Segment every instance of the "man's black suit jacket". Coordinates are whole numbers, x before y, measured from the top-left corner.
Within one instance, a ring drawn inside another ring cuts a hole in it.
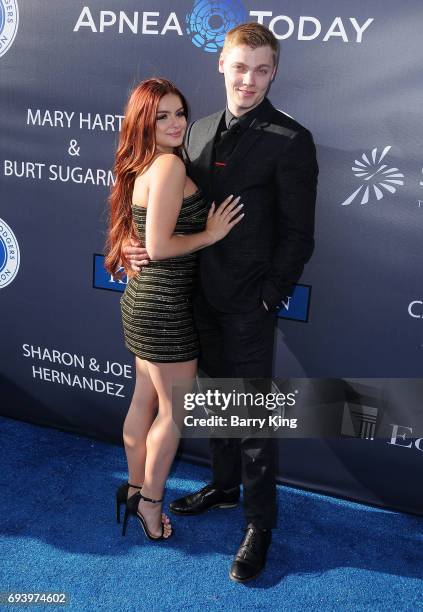
[[[244,133],[224,168],[219,168],[219,180],[213,180],[214,144],[216,133],[224,110],[194,122],[187,131],[186,144],[189,158],[188,172],[209,200],[219,205],[228,195],[241,196],[245,216],[224,239],[201,251],[199,269],[201,286],[209,302],[220,311],[232,313],[247,312],[259,307],[263,300],[273,312],[282,306],[282,300],[291,293],[313,251],[314,245],[314,216],[318,170],[315,148],[310,132],[294,120],[273,107],[267,97],[258,116]]]

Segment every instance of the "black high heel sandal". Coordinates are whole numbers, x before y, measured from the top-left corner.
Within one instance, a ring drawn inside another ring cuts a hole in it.
[[[135,485],[133,485],[127,482],[118,487],[116,494],[116,515],[117,523],[120,523],[120,508],[122,504],[126,505],[129,487],[141,490],[142,487]]]
[[[166,540],[172,536],[174,532],[173,527],[169,536],[164,538],[164,521],[161,522],[161,536],[154,536],[150,533],[144,516],[139,512],[138,507],[139,501],[142,500],[152,503],[161,503],[164,499],[156,500],[144,496],[139,492],[131,496],[127,501],[123,523],[122,531],[122,535],[126,535],[127,520],[128,522],[129,515],[133,515],[137,517],[147,538],[153,541]]]

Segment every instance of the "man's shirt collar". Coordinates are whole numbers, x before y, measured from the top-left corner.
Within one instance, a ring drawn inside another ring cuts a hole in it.
[[[244,127],[249,126],[254,119],[259,115],[262,109],[265,105],[266,98],[264,98],[259,105],[239,117],[234,116],[226,105],[225,114],[225,121],[226,129],[229,129],[238,123]]]

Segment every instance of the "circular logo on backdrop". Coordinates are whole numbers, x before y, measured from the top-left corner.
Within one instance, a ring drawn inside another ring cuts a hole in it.
[[[187,32],[191,37],[191,41],[196,46],[207,52],[218,52],[223,46],[225,36],[228,31],[239,24],[248,21],[248,15],[246,10],[240,0],[196,0],[191,13],[186,15]]]
[[[6,53],[11,46],[13,42],[17,32],[19,20],[19,16],[17,0],[0,0],[0,57]]]
[[[13,281],[18,271],[20,262],[20,254],[17,240],[9,225],[0,218],[0,289],[5,287]]]

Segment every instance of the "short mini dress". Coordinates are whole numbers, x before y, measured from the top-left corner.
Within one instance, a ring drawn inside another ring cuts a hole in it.
[[[134,277],[130,279],[120,300],[123,327],[126,347],[133,353],[143,359],[155,362],[175,362],[186,361],[196,358],[199,352],[199,345],[193,319],[192,300],[197,280],[197,264],[198,252],[151,262]],[[207,221],[208,205],[201,192],[197,192],[184,198],[175,228],[174,233],[179,235],[196,233],[203,230]],[[145,244],[146,208],[133,204],[132,213],[141,244]]]

